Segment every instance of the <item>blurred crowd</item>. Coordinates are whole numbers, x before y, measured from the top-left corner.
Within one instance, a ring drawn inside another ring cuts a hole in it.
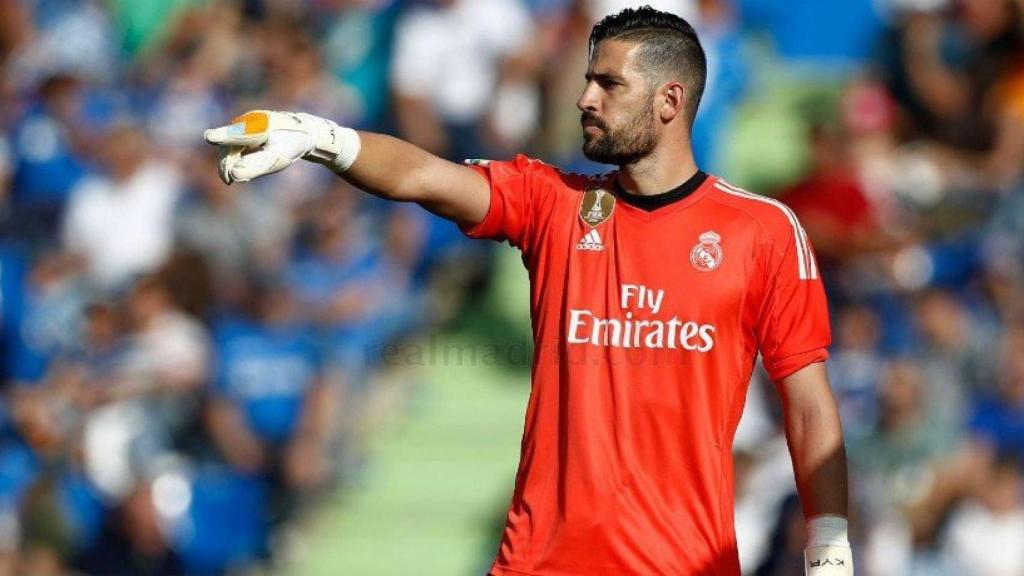
[[[829,369],[846,428],[853,494],[852,527],[860,574],[1024,576],[1024,0],[649,0],[7,0],[0,7],[0,573],[211,574],[274,566],[287,547],[289,527],[310,505],[358,478],[377,383],[394,370],[381,360],[381,347],[438,328],[488,283],[491,247],[468,241],[451,225],[408,205],[389,204],[357,191],[318,166],[301,166],[250,184],[227,187],[217,179],[215,151],[201,143],[202,130],[252,108],[306,111],[358,128],[390,132],[450,159],[505,158],[522,151],[577,172],[603,171],[583,158],[576,100],[583,85],[589,29],[602,15],[645,2],[693,21],[709,56],[709,80],[692,138],[699,165],[751,189],[783,199],[797,212],[815,245],[833,309],[834,343]],[[753,383],[737,442],[737,533],[745,572],[765,576],[801,573],[803,525],[774,393],[761,376]]]
[[[732,154],[723,165],[756,189],[777,196],[796,211],[815,246],[830,300],[834,334],[829,371],[844,422],[851,477],[851,524],[859,575],[1023,575],[1024,571],[1024,173],[1024,2],[1010,0],[910,1],[797,3],[739,2],[760,31],[772,39],[770,57],[754,52],[753,60],[770,78],[753,78],[716,153]],[[803,525],[774,394],[762,383],[754,385],[737,443],[738,523],[741,557],[752,574],[781,576],[800,573]]]

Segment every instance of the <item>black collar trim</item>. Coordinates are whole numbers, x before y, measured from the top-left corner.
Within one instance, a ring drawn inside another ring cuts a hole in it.
[[[684,199],[698,189],[708,178],[708,174],[699,170],[685,182],[673,189],[665,192],[652,195],[638,195],[626,191],[619,182],[618,178],[613,179],[617,197],[625,203],[649,212]]]

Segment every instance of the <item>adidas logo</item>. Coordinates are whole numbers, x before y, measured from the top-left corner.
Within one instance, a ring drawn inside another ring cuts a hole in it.
[[[605,248],[600,237],[596,229],[593,229],[587,233],[577,245],[576,247],[578,250],[601,251]]]

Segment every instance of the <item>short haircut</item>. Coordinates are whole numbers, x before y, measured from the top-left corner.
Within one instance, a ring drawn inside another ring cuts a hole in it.
[[[674,14],[657,10],[649,6],[634,9],[629,8],[605,17],[593,27],[589,42],[589,49],[591,56],[599,43],[605,40],[617,40],[634,42],[640,45],[636,58],[638,67],[642,70],[650,89],[668,81],[677,80],[683,82],[687,88],[687,111],[692,125],[706,83],[707,65],[705,53],[691,24],[684,19]]]

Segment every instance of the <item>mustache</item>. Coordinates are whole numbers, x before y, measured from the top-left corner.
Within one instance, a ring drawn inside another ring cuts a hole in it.
[[[582,112],[580,120],[582,126],[588,126],[592,125],[597,127],[602,130],[607,131],[607,126],[602,119],[591,113],[587,112]]]

